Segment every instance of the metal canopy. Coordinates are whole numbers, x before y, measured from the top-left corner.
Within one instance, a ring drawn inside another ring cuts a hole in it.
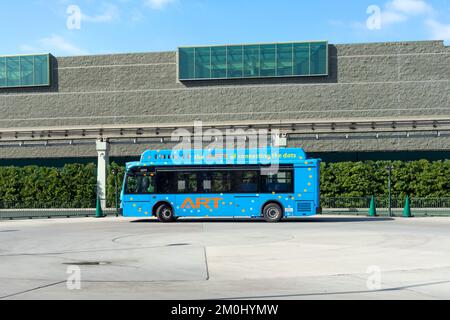
[[[398,118],[394,119],[380,118],[369,120],[358,119],[312,120],[279,120],[219,122],[209,122],[202,123],[203,131],[210,129],[217,129],[222,131],[242,129],[247,130],[251,129],[258,130],[279,130],[280,134],[292,135],[303,134],[331,134],[338,133],[342,134],[361,133],[427,132],[450,132],[450,117],[438,117],[434,118]],[[0,143],[16,141],[20,142],[39,141],[102,140],[115,139],[113,140],[143,138],[170,138],[176,129],[185,129],[194,137],[195,122],[187,123],[161,124],[127,124],[95,125],[52,127],[18,128],[12,128],[0,129]],[[238,132],[234,135],[248,135],[244,132]]]

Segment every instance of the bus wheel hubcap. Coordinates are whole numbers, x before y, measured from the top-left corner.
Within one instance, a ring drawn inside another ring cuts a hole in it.
[[[167,209],[164,209],[162,213],[165,218],[170,218],[172,214],[171,215],[171,210],[166,208]]]
[[[274,218],[278,217],[279,213],[277,209],[275,208],[270,208],[268,211],[268,216],[273,219]]]

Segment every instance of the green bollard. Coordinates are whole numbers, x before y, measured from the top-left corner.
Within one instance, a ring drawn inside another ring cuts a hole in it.
[[[404,208],[403,213],[403,217],[407,218],[411,218],[412,217],[410,201],[409,195],[408,197],[407,195]]]
[[[102,208],[101,203],[100,197],[97,197],[96,212],[96,218],[103,218],[104,216]]]
[[[375,196],[373,196],[371,200],[369,214],[370,217],[376,217],[377,215],[376,207]]]

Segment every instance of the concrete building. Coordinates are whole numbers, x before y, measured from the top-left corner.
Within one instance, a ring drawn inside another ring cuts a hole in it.
[[[327,160],[381,158],[450,158],[450,49],[441,41],[411,42],[327,45],[327,74],[320,76],[292,77],[276,77],[179,81],[178,52],[144,53],[73,57],[50,57],[50,74],[48,86],[0,88],[0,164],[51,163],[55,158],[59,161],[78,161],[97,158],[96,138],[104,138],[102,126],[111,126],[116,132],[123,126],[135,131],[135,138],[129,134],[122,139],[107,139],[108,147],[102,146],[100,154],[109,148],[109,157],[135,159],[146,149],[170,147],[154,134],[148,138],[140,132],[140,125],[156,126],[153,130],[158,133],[157,125],[174,124],[189,124],[198,119],[205,122],[247,124],[260,121],[267,127],[280,121],[292,122],[301,121],[310,132],[299,130],[288,130],[288,147],[298,146]],[[375,121],[370,129],[358,130],[359,121]],[[347,120],[347,130],[335,130],[335,125]],[[60,139],[52,140],[58,129],[60,134],[65,127],[69,129]],[[89,139],[82,139],[90,129],[94,130]],[[316,130],[325,125],[328,130]]]
[[[435,118],[450,117],[450,49],[440,41],[381,43],[344,45],[329,45],[329,75],[324,77],[305,77],[196,81],[179,82],[177,78],[177,53],[173,52],[51,58],[51,83],[50,87],[14,88],[0,88],[0,128],[32,128],[73,126],[175,123],[188,123],[198,119],[207,122],[266,120],[301,120],[360,119]],[[348,152],[352,153],[398,151],[448,151],[450,145],[448,136],[443,131],[440,138],[432,139],[429,134],[415,134],[406,139],[402,133],[383,135],[377,139],[373,134],[351,136],[335,135],[296,137],[289,139],[289,146],[302,145],[309,153]],[[93,143],[87,144],[49,143],[45,146],[33,147],[25,141],[20,148],[17,143],[1,143],[0,150],[2,159],[92,157],[97,155]],[[138,156],[142,150],[151,146],[143,141],[143,145],[126,144],[112,145],[110,156]]]

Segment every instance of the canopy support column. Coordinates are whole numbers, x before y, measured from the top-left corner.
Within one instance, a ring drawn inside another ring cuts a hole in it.
[[[110,145],[108,141],[104,140],[97,140],[96,145],[96,149],[98,154],[97,175],[97,195],[100,199],[102,208],[106,210],[106,186],[107,170],[109,163],[109,155]]]

